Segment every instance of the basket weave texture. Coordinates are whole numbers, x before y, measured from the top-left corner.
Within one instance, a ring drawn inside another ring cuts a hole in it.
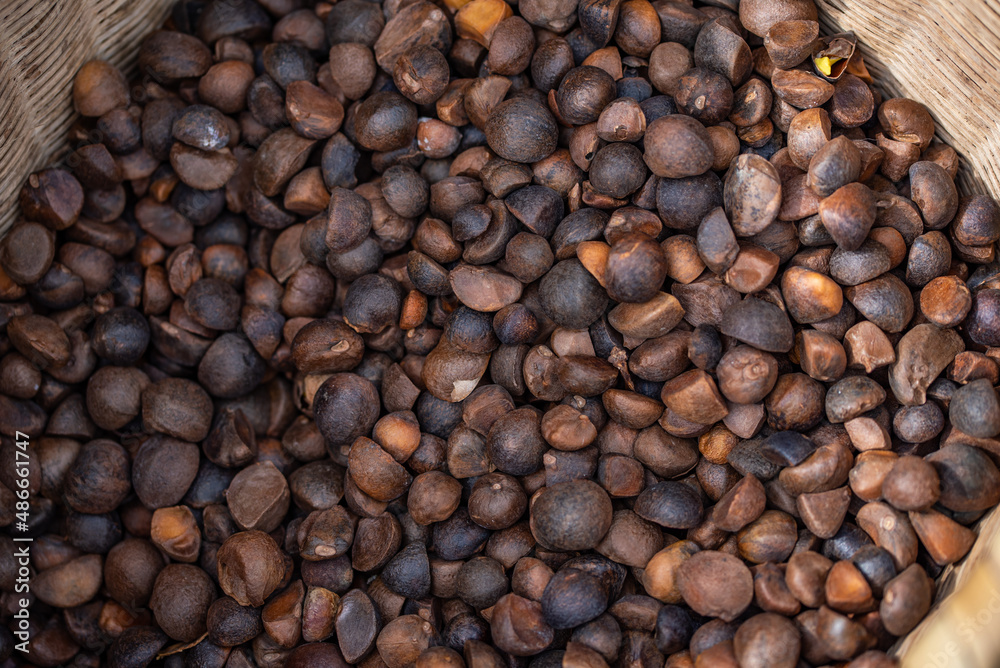
[[[867,65],[885,97],[905,96],[925,103],[936,120],[939,139],[956,148],[962,159],[958,182],[962,194],[987,193],[1000,200],[1000,0],[817,0],[824,34],[854,30]],[[0,0],[0,237],[20,214],[16,196],[29,173],[62,160],[73,148],[65,138],[74,118],[71,99],[72,79],[82,64],[94,58],[107,59],[133,76],[138,46],[144,36],[163,23],[174,0]],[[938,602],[927,619],[896,647],[904,668],[994,668],[1000,660],[1000,514],[996,509],[979,523],[980,539],[964,562],[945,571],[938,582]]]

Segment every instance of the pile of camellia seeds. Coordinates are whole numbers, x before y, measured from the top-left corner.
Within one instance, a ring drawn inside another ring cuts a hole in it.
[[[977,521],[1000,500],[1000,280],[998,207],[988,196],[959,197],[957,151],[934,140],[935,122],[921,103],[879,93],[854,34],[820,35],[814,0],[519,0],[337,0],[185,0],[141,45],[132,79],[105,61],[86,62],[74,79],[71,153],[58,165],[31,175],[20,192],[21,217],[0,242],[0,428],[4,463],[30,453],[26,487],[10,465],[0,470],[0,666],[95,668],[715,668],[892,667],[887,651],[923,619],[935,599],[935,577],[971,550]],[[19,593],[15,540],[31,536],[30,593]],[[28,596],[29,623],[13,617]]]

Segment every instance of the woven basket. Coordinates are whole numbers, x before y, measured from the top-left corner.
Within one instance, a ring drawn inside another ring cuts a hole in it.
[[[904,96],[926,103],[937,123],[938,138],[957,149],[962,159],[958,182],[962,194],[987,193],[1000,200],[1000,54],[1000,0],[817,0],[825,35],[852,29],[857,34],[868,68],[886,97]],[[60,160],[71,148],[65,139],[74,117],[71,102],[71,80],[81,65],[94,57],[109,60],[132,76],[139,41],[165,20],[175,0],[0,0],[0,150],[0,237],[18,216],[17,194],[28,174]],[[937,602],[926,620],[895,647],[904,668],[996,668],[1000,660],[1000,511],[994,510],[979,523],[980,539],[960,565],[947,568],[938,581]]]

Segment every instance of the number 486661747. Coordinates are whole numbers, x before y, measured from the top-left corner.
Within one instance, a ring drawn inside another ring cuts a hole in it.
[[[15,471],[17,475],[15,494],[18,500],[15,504],[15,515],[19,527],[27,525],[29,518],[29,479],[30,465],[29,438],[27,434],[17,431],[15,435]]]

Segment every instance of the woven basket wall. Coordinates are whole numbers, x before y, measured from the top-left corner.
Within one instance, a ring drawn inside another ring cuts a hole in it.
[[[965,194],[988,193],[1000,199],[1000,0],[817,0],[824,34],[855,30],[869,69],[886,97],[905,96],[924,102],[936,120],[940,139],[954,147],[962,157],[958,188]],[[73,120],[70,85],[77,70],[87,60],[103,57],[132,75],[138,42],[168,16],[173,0],[0,0],[0,236],[18,217],[17,194],[27,174],[57,162],[67,153],[66,132]],[[1000,660],[1000,513],[993,511],[979,523],[980,538],[968,557],[956,567],[949,567],[938,580],[938,601],[928,618],[896,647],[904,668],[996,668]]]

